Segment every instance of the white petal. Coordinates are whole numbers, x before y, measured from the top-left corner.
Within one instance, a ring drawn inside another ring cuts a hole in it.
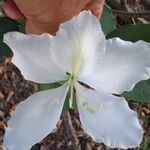
[[[63,80],[65,73],[61,73],[63,72],[56,66],[52,60],[51,52],[50,48],[51,44],[52,36],[48,34],[43,34],[39,36],[37,35],[27,35],[17,32],[11,32],[4,35],[4,42],[9,45],[12,50],[14,54],[12,61],[21,71],[25,79],[33,81],[40,83],[47,83],[54,82],[58,81]]]
[[[18,105],[17,109],[12,116],[8,123],[8,128],[6,131],[4,138],[4,145],[10,150],[29,150],[33,145],[41,140],[49,134],[56,126],[57,121],[58,121],[62,111],[63,106],[66,96],[68,89],[68,85],[66,84],[58,88],[46,91],[43,91],[35,94],[31,96],[26,100]]]
[[[78,78],[83,82],[84,82],[97,89],[102,89],[107,92],[120,94],[121,93],[126,90],[131,90],[137,82],[148,79],[150,76],[150,44],[143,41],[139,41],[135,43],[124,41],[118,38],[114,38],[110,40],[107,40],[106,45],[107,43],[106,53],[102,64],[97,71],[91,76],[84,77],[84,76]]]
[[[95,63],[99,62],[104,53],[105,38],[103,33],[101,29],[99,21],[91,13],[87,11],[82,11],[79,15],[74,17],[70,20],[60,25],[59,31],[57,33],[52,43],[53,55],[57,63],[63,66],[61,67],[65,66],[66,70],[70,73],[75,72],[73,73],[78,73],[79,69],[80,70],[80,74],[87,74],[91,73],[95,66],[96,66]]]
[[[77,102],[80,118],[82,125],[83,129],[97,142],[100,143],[102,142],[109,147],[114,148],[124,148],[124,149],[136,147],[141,143],[142,139],[143,132],[142,128],[139,123],[137,115],[137,113],[131,110],[128,105],[126,101],[122,98],[110,95],[110,96],[103,93],[104,92],[99,92],[92,90],[87,89],[78,84],[77,86],[76,84],[77,98]]]

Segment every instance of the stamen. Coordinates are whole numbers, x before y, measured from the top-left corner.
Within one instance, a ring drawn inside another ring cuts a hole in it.
[[[88,111],[92,113],[96,113],[96,111],[97,111],[101,112],[103,108],[103,101],[99,101],[101,102],[99,103],[97,108],[93,109],[95,108],[92,108],[92,106],[90,106],[86,100],[82,99],[81,101],[81,105]]]
[[[88,102],[83,99],[81,101],[81,105],[88,111],[92,113],[95,113],[95,110],[90,106],[89,106]]]
[[[94,88],[80,81],[77,82],[80,83],[80,84],[88,89],[95,90]]]
[[[70,89],[70,93],[69,106],[71,108],[73,108],[73,104],[74,92],[74,78],[75,80],[74,75],[75,74],[71,74],[69,80]]]

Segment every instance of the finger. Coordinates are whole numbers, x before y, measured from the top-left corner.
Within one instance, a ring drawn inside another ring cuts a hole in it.
[[[4,4],[3,5],[3,9],[4,11],[7,15],[8,16],[13,19],[24,19],[25,17],[24,16],[20,11],[16,5],[13,0],[6,0]]]
[[[103,8],[105,0],[93,0],[85,6],[83,10],[89,10],[93,13],[91,14],[95,15],[99,20],[101,16],[103,11]]]

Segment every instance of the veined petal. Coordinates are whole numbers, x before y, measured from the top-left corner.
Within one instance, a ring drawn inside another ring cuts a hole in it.
[[[118,38],[114,38],[106,41],[106,51],[102,64],[100,65],[98,70],[91,76],[83,76],[79,77],[79,80],[88,84],[94,88],[98,89],[102,89],[107,92],[119,94],[126,90],[128,91],[132,90],[132,89],[137,82],[148,79],[150,76],[150,44],[146,42],[142,41],[139,41],[135,43],[124,41]]]
[[[98,92],[94,90],[87,89],[82,86],[76,83],[77,102],[79,114],[83,129],[97,142],[102,142],[108,146],[112,148],[124,148],[124,149],[136,147],[141,143],[142,139],[143,132],[142,128],[139,123],[137,115],[137,113],[131,110],[128,105],[126,101],[122,98],[120,98],[115,96],[107,95],[102,92]]]
[[[12,61],[21,71],[21,72],[25,78],[25,79],[37,82],[38,83],[49,83],[64,80],[65,76],[65,72],[62,72],[58,67],[52,60],[51,51],[50,49],[52,37],[50,34],[43,34],[39,36],[37,35],[27,35],[17,32],[10,32],[4,35],[4,42],[11,48],[14,54]]]
[[[68,84],[66,84],[56,89],[49,90],[36,93],[31,96],[26,100],[18,105],[17,109],[12,116],[8,123],[8,127],[5,134],[4,139],[4,145],[10,150],[28,150],[32,147],[31,146],[38,142],[48,135],[56,126],[56,124],[60,117],[65,99],[68,91]]]
[[[75,73],[75,74],[79,73],[83,75],[84,74],[91,74],[93,70],[97,67],[96,65],[101,59],[104,53],[105,45],[105,38],[100,26],[100,24],[96,17],[92,15],[90,11],[84,11],[79,14],[79,15],[74,17],[70,20],[60,25],[60,26],[59,30],[54,38],[52,43],[52,47],[53,51],[52,52],[53,56],[58,64],[66,68],[66,70],[70,73]]]

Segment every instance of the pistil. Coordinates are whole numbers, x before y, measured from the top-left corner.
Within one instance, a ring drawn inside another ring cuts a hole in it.
[[[69,83],[70,87],[70,93],[69,106],[71,108],[73,108],[73,104],[74,92],[74,78],[75,80],[74,75],[73,73],[72,75],[70,75]]]

